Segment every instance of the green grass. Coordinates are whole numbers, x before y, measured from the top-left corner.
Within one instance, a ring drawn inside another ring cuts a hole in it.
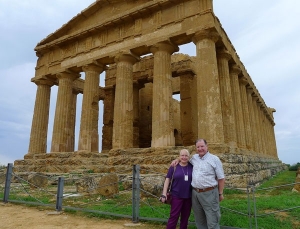
[[[258,228],[269,229],[300,229],[300,194],[292,192],[293,185],[287,187],[286,184],[293,183],[295,182],[295,171],[284,171],[265,182],[255,190],[254,196],[250,193],[249,203],[250,205],[252,215],[250,222],[248,217],[248,216],[241,215],[229,211],[225,209],[222,209],[221,225],[244,228],[248,228],[251,221],[252,228],[256,228],[256,222],[258,227]],[[221,203],[222,207],[230,209],[247,214],[248,210],[248,198],[246,193],[232,193],[232,191],[224,190],[225,198]],[[255,223],[254,212],[254,205],[256,205],[256,210],[257,220]],[[294,208],[299,207],[296,209],[286,210],[284,209]]]
[[[251,221],[252,228],[256,228],[256,223],[259,229],[300,229],[300,193],[291,192],[293,185],[289,186],[285,184],[295,183],[295,171],[284,171],[264,182],[260,186],[255,188],[255,192],[249,194],[249,200],[246,191],[231,189],[225,189],[224,192],[225,199],[221,202],[221,225],[225,226],[229,226],[237,228],[250,228],[249,225]],[[132,215],[132,202],[131,191],[126,192],[124,191],[112,197],[107,197],[96,195],[83,196],[74,198],[66,198],[63,202],[63,206],[77,207],[130,216]],[[167,220],[169,216],[170,206],[159,202],[157,198],[141,197],[139,212],[139,217],[154,218],[158,218]],[[98,213],[79,213],[73,210],[65,209],[65,212],[73,214],[83,214],[89,217],[93,217],[113,219],[118,219],[118,217],[96,214]],[[16,193],[12,192],[10,199],[16,199],[35,202],[36,200],[29,196],[25,196],[24,193]],[[42,192],[38,192],[39,196],[34,196],[44,203],[55,202],[55,198],[46,196]],[[165,223],[159,222],[150,222],[158,225],[157,228],[162,228]],[[251,220],[249,220],[248,213],[248,203],[251,210]],[[256,205],[256,211],[257,219],[255,222],[254,213],[254,205]],[[189,220],[192,222],[195,220],[192,212]],[[195,229],[195,226],[190,225],[188,229]],[[120,189],[124,189],[123,185],[119,184]],[[3,198],[3,193],[0,193],[0,198]],[[297,208],[286,211],[287,208]]]

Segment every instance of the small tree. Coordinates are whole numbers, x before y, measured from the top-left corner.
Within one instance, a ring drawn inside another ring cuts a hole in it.
[[[289,166],[289,171],[297,171],[298,169],[299,166],[300,168],[300,162],[297,163]]]

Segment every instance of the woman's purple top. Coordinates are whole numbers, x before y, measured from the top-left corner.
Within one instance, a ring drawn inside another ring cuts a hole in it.
[[[174,196],[180,198],[191,198],[192,189],[191,185],[193,166],[189,162],[187,166],[181,166],[179,163],[176,167],[175,173],[174,174],[172,186],[171,190],[172,196]],[[169,178],[171,183],[171,181],[173,172],[175,167],[171,166],[168,171],[166,178]]]

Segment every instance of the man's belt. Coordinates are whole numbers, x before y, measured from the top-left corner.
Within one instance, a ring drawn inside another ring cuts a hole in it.
[[[204,192],[212,190],[216,188],[218,186],[213,186],[215,187],[200,188],[197,188],[193,187],[193,189],[197,192]]]

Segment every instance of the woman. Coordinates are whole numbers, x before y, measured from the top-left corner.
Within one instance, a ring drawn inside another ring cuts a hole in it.
[[[189,216],[190,216],[191,208],[192,204],[191,199],[191,190],[192,171],[193,167],[189,162],[190,155],[188,150],[184,149],[180,151],[179,164],[175,167],[170,167],[166,176],[166,178],[164,183],[163,192],[160,198],[161,201],[164,202],[166,201],[166,195],[169,184],[173,176],[171,191],[172,195],[170,215],[167,225],[166,229],[175,229],[180,215],[180,229],[187,229]]]

